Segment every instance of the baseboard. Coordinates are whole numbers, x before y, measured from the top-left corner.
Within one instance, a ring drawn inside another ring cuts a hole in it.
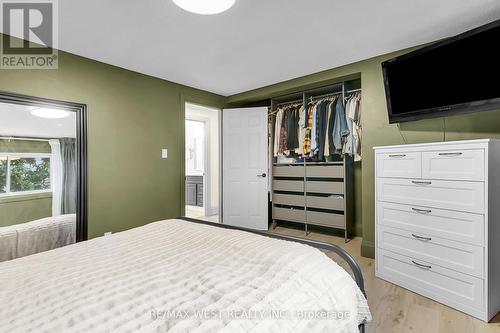
[[[374,259],[375,257],[375,243],[371,241],[367,241],[363,239],[361,246],[361,256]]]

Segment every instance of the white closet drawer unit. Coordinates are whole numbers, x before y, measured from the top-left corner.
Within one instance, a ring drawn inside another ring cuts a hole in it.
[[[484,251],[483,247],[466,244],[448,240],[425,234],[382,226],[381,226],[377,229],[378,245],[384,249],[438,265],[442,267],[454,270],[480,278],[484,278]]]
[[[413,258],[394,253],[389,251],[379,250],[377,265],[378,275],[387,280],[431,298],[437,301],[444,303],[475,316],[481,318],[485,318],[484,284],[484,280],[465,274],[454,271]]]
[[[396,152],[394,153],[384,153],[376,155],[376,159],[377,177],[387,177],[410,178],[416,178],[421,177],[421,152],[406,152],[402,153]]]
[[[407,179],[377,178],[377,200],[382,201],[414,205],[476,213],[484,213],[485,202],[484,193],[484,183],[480,182],[452,181],[431,180],[423,179]]]
[[[432,179],[466,180],[475,181],[484,181],[485,171],[485,161],[484,150],[480,149],[475,150],[461,150],[422,152],[422,177]]]
[[[417,206],[406,205],[383,202],[377,202],[377,220],[379,226],[387,226],[429,235],[474,245],[480,246],[484,246],[484,215],[460,212]]]

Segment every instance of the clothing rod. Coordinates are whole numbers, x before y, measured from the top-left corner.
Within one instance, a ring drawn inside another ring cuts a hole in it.
[[[310,96],[309,99],[311,100],[316,99],[320,99],[326,97],[338,95],[343,93],[340,91],[341,92],[336,92],[320,95],[314,96]]]
[[[49,139],[32,138],[28,138],[18,137],[11,136],[9,137],[0,137],[0,140],[9,140],[9,141],[13,140],[22,141],[34,141],[49,142]]]
[[[350,93],[357,92],[363,90],[361,88],[357,89],[347,90],[346,93]]]

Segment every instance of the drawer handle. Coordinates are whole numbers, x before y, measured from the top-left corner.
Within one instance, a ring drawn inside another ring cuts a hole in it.
[[[410,234],[415,238],[420,240],[431,241],[432,239],[433,238],[420,236],[414,234]]]
[[[392,154],[390,155],[389,156],[389,157],[394,158],[401,158],[406,157],[406,154]]]
[[[433,183],[430,181],[412,181],[413,184],[422,185],[429,185]]]
[[[432,210],[428,210],[422,209],[412,208],[412,210],[419,213],[428,214],[432,212]]]
[[[412,263],[418,266],[419,267],[427,269],[431,269],[432,267],[433,266],[421,264],[413,260],[412,259]]]
[[[438,153],[439,156],[458,156],[462,155],[462,152],[451,152],[447,153]]]

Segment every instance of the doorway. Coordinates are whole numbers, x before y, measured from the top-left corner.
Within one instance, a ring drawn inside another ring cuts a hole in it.
[[[187,217],[196,218],[218,223],[220,219],[220,127],[220,110],[190,103],[186,103],[185,108],[185,210]]]

